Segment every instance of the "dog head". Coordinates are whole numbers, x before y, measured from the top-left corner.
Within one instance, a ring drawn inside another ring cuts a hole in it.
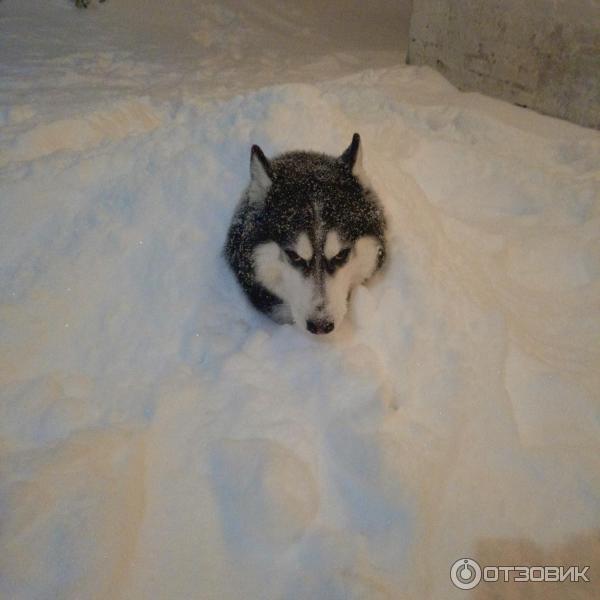
[[[289,152],[269,161],[258,146],[253,146],[251,156],[251,181],[248,191],[249,201],[254,205],[262,233],[253,255],[256,278],[263,286],[282,300],[287,311],[286,319],[315,334],[328,334],[344,319],[353,288],[368,279],[383,264],[385,256],[385,219],[378,199],[367,183],[362,170],[360,138],[356,133],[350,146],[338,157],[308,152]]]

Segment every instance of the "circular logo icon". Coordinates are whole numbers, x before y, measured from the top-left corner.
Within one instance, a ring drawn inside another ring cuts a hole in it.
[[[480,565],[475,560],[468,558],[461,558],[453,563],[450,572],[450,576],[453,584],[460,589],[467,590],[472,589],[478,585],[481,579],[482,573]]]

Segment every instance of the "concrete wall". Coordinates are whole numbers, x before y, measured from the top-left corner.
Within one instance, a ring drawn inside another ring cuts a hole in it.
[[[536,109],[540,112],[569,120],[585,126],[600,128],[600,0],[413,0],[407,61],[412,64],[427,64],[437,69],[460,89],[477,91]]]

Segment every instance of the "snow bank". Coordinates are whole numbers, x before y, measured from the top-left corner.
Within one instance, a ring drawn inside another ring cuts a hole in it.
[[[598,134],[475,95],[462,95],[430,70],[403,66],[361,70],[368,55],[355,51],[356,73],[332,80],[326,64],[343,68],[349,61],[325,50],[305,73],[306,82],[269,85],[243,61],[236,72],[246,91],[216,94],[204,79],[169,90],[169,68],[183,78],[191,67],[188,59],[168,50],[146,67],[132,46],[128,64],[119,40],[110,47],[106,65],[138,73],[144,84],[129,80],[121,91],[101,89],[105,71],[74,53],[63,38],[62,58],[42,60],[40,70],[68,64],[74,80],[62,80],[63,107],[48,101],[41,84],[9,74],[3,79],[5,136],[0,146],[0,271],[1,365],[0,594],[9,598],[448,598],[461,595],[448,580],[449,566],[461,556],[481,555],[534,562],[573,543],[565,564],[599,564],[600,454],[600,183]],[[323,340],[268,321],[248,306],[219,254],[230,217],[247,178],[250,144],[259,143],[268,154],[301,147],[338,153],[356,130],[363,138],[367,171],[386,206],[390,224],[390,260],[385,272],[355,294],[350,317],[331,339]],[[265,16],[272,7],[264,1],[254,17],[207,3],[214,20],[209,28],[178,9],[167,31],[178,50],[177,31],[196,32],[185,44],[213,45],[245,15],[249,39],[269,27],[303,34],[287,16],[277,26]],[[139,8],[134,0],[90,9],[91,29]],[[4,21],[25,28],[27,9],[8,2]],[[59,12],[72,24],[82,17],[54,1],[45,28]],[[135,30],[160,37],[146,14]],[[296,78],[303,71],[292,48],[284,47]],[[215,73],[220,64],[218,53],[206,59]]]

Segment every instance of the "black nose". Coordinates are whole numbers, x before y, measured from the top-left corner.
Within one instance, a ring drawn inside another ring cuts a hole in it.
[[[308,331],[314,334],[327,334],[334,330],[334,324],[332,321],[322,320],[307,320],[306,324]]]

